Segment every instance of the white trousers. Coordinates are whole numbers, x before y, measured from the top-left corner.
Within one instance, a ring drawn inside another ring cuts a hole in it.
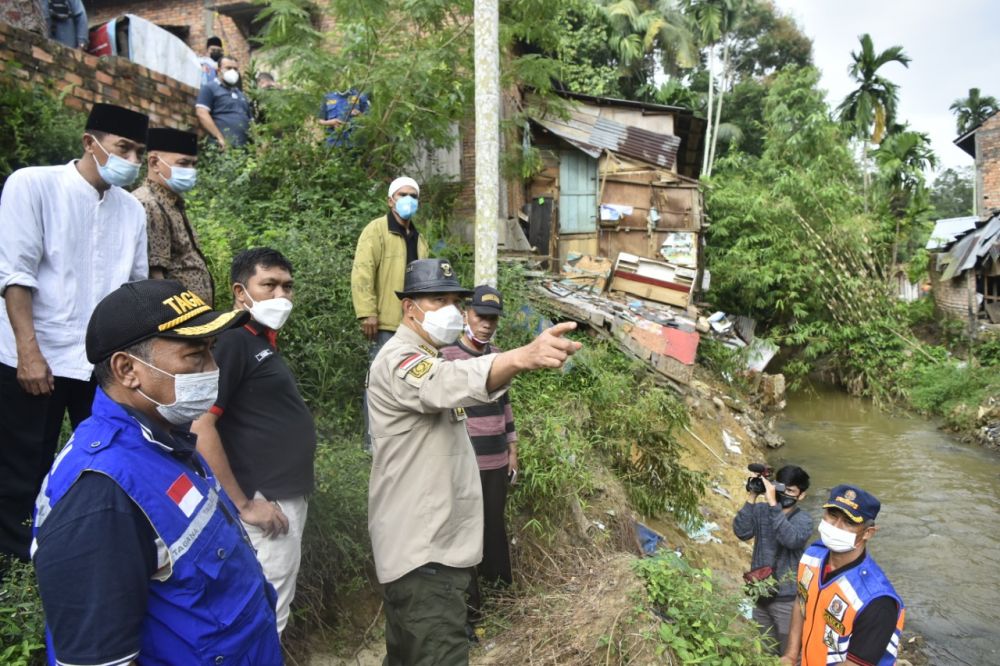
[[[276,501],[289,522],[289,531],[285,534],[271,538],[265,537],[262,529],[244,522],[243,525],[249,535],[266,578],[274,587],[277,593],[277,628],[280,635],[288,621],[290,605],[295,595],[297,577],[300,569],[302,540],[309,502],[304,496],[294,498]],[[258,492],[254,498],[265,499]]]

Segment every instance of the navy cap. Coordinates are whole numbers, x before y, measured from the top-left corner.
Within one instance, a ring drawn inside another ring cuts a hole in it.
[[[480,315],[502,315],[503,311],[503,301],[500,292],[496,289],[488,285],[479,285],[475,290],[469,306],[473,310]]]
[[[394,292],[401,299],[407,297],[438,293],[453,293],[465,296],[472,294],[472,290],[462,287],[459,282],[449,261],[444,259],[419,259],[409,263],[406,268],[403,290]]]
[[[832,508],[842,510],[853,522],[860,523],[866,520],[874,520],[880,511],[880,502],[875,496],[855,486],[843,484],[837,486],[832,489],[827,503],[823,504],[823,508]]]

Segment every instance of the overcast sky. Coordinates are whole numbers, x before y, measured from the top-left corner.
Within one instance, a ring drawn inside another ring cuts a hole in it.
[[[860,48],[858,36],[866,32],[871,34],[876,53],[894,45],[901,45],[912,60],[908,69],[894,62],[879,71],[900,86],[899,119],[910,123],[912,128],[929,134],[942,166],[972,166],[972,158],[951,143],[956,137],[955,118],[948,108],[955,99],[966,96],[970,87],[980,87],[982,94],[1000,97],[1000,50],[993,30],[1000,24],[1000,2],[985,0],[951,0],[944,2],[889,0],[774,0],[777,6],[795,18],[803,32],[813,40],[814,63],[822,72],[822,85],[833,108],[854,88],[847,71],[851,52]]]

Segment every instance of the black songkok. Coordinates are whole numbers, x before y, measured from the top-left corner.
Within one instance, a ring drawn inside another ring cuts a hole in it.
[[[148,117],[144,114],[140,113],[114,105],[102,103],[95,103],[92,108],[86,124],[86,130],[94,130],[123,137],[144,145],[147,141]]]
[[[190,132],[169,128],[150,128],[148,132],[147,150],[175,153],[197,157],[198,151],[197,135]]]

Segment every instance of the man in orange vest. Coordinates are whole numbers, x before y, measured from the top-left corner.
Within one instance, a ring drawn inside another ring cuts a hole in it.
[[[807,548],[798,565],[797,590],[800,611],[792,614],[788,644],[780,663],[794,666],[801,657],[801,666],[833,666],[837,664],[858,664],[864,666],[891,666],[895,663],[905,616],[904,604],[886,576],[867,552],[867,544],[877,530],[875,519],[880,510],[880,502],[870,493],[851,485],[840,485],[832,489],[819,530],[821,541]]]

